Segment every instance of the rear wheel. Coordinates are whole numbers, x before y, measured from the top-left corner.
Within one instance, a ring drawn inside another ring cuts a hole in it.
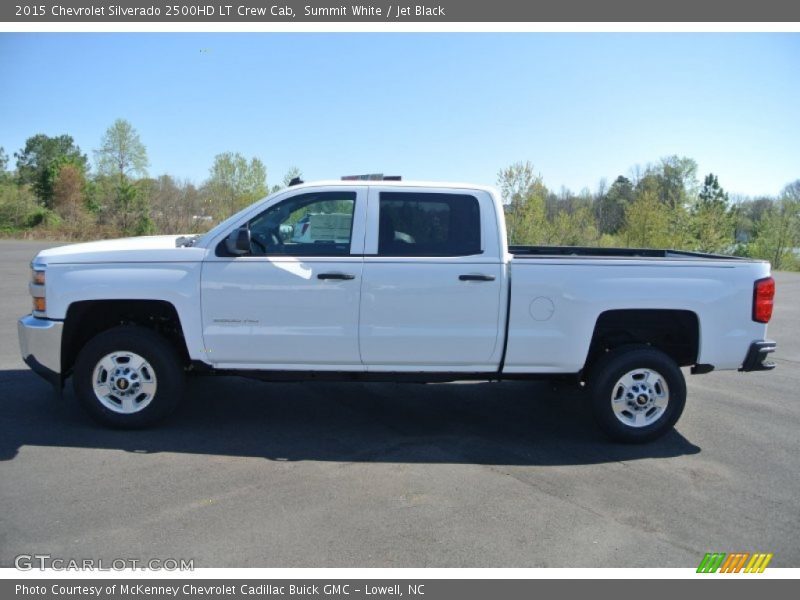
[[[667,354],[650,347],[631,347],[617,349],[604,355],[593,368],[588,382],[593,414],[600,427],[611,437],[619,442],[642,443],[656,439],[672,429],[682,413],[685,405],[686,391],[685,379],[678,365]]]
[[[122,428],[137,428],[146,426],[165,417],[175,409],[179,402],[183,391],[184,377],[183,369],[177,354],[168,341],[154,331],[136,326],[120,326],[101,333],[87,343],[81,351],[76,361],[73,374],[73,384],[76,395],[83,406],[93,418],[106,425]]]

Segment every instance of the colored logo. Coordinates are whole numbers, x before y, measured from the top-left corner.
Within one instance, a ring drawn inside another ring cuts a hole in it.
[[[706,553],[697,569],[696,573],[737,573],[741,572],[748,573],[763,573],[766,568],[773,557],[773,553],[733,553],[729,554],[723,553]]]

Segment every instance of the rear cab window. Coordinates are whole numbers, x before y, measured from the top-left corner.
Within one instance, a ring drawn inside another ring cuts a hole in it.
[[[478,199],[474,196],[466,194],[438,193],[426,192],[380,191],[379,201],[378,255],[403,257],[424,256],[467,256],[482,254],[480,211]]]

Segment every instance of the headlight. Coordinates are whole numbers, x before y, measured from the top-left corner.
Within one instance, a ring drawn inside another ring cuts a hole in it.
[[[45,271],[41,270],[32,270],[32,283],[35,285],[45,285]]]

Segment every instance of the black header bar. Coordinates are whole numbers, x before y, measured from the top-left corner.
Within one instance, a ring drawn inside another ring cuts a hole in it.
[[[391,0],[356,2],[304,2],[290,0],[276,3],[254,0],[224,0],[217,2],[174,0],[34,0],[30,2],[14,0],[0,3],[0,19],[4,22],[50,23],[55,22],[278,22],[538,22],[800,22],[800,2],[785,0],[762,0],[758,2],[738,0],[670,0],[665,2],[648,0],[558,0],[542,1],[520,0],[444,0],[420,3]]]

